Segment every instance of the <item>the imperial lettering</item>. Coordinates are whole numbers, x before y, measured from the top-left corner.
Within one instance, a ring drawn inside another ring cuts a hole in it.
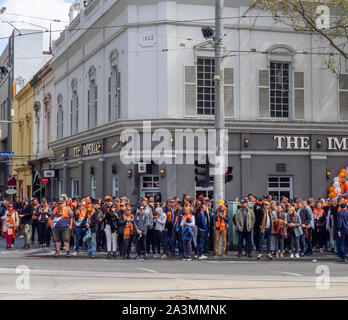
[[[96,154],[99,154],[101,151],[101,144],[98,142],[92,142],[94,143],[90,143],[83,145],[82,154],[82,156],[88,156]]]

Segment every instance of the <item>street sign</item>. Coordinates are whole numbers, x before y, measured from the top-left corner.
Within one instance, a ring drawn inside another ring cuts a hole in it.
[[[12,189],[8,189],[4,192],[7,194],[11,195],[16,194],[17,190],[16,192],[16,189],[14,189],[10,188]]]
[[[48,178],[54,178],[55,176],[55,170],[44,170],[43,173],[43,177]]]
[[[14,156],[14,152],[0,152],[0,157],[13,157]]]
[[[48,184],[49,182],[49,178],[41,178],[41,183],[44,184]]]

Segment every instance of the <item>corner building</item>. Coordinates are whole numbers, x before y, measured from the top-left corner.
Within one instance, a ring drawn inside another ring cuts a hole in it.
[[[74,3],[70,12],[70,23],[54,44],[54,56],[51,65],[55,75],[55,97],[53,113],[56,125],[56,140],[50,143],[54,156],[54,194],[66,193],[75,196],[129,195],[135,201],[139,196],[161,194],[163,200],[184,194],[211,194],[213,186],[202,188],[195,186],[195,164],[156,164],[150,161],[145,165],[132,164],[126,165],[120,161],[120,143],[122,130],[134,129],[140,132],[139,149],[143,149],[143,120],[151,121],[151,132],[161,128],[169,129],[173,136],[176,129],[213,129],[215,101],[214,80],[214,48],[212,42],[203,40],[201,29],[203,25],[214,25],[214,20],[200,22],[201,18],[214,17],[214,0],[171,0],[91,0],[85,8],[80,0]],[[347,124],[348,120],[348,64],[346,60],[338,77],[325,69],[320,55],[301,53],[313,51],[324,44],[313,34],[296,33],[266,17],[258,18],[253,29],[254,17],[241,18],[249,7],[249,1],[225,1],[225,46],[227,54],[225,61],[225,107],[226,127],[229,131],[228,166],[233,167],[233,181],[226,183],[226,200],[233,200],[250,193],[260,196],[270,193],[292,197],[326,197],[328,187],[339,170],[348,166]],[[255,16],[250,10],[246,15]],[[152,148],[156,148],[156,142],[152,142]]]

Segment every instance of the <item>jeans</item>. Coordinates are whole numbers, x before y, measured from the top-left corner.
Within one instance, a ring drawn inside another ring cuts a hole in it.
[[[143,256],[145,255],[145,251],[146,235],[144,234],[143,233],[141,237],[139,237],[138,233],[136,236],[136,248],[138,256]]]
[[[123,242],[123,258],[126,258],[126,255],[129,259],[130,255],[132,243],[132,239],[133,240],[132,236],[128,239],[124,239]]]
[[[95,255],[96,251],[96,233],[94,232],[91,233],[92,237],[92,238],[87,241],[88,255]]]
[[[199,256],[202,256],[204,252],[206,241],[207,236],[207,232],[204,230],[198,229],[198,240],[199,238],[198,247],[198,252]]]
[[[32,237],[32,242],[36,241],[35,240],[35,233],[38,228],[38,222],[37,220],[33,220],[32,225],[32,234],[31,239]]]
[[[305,230],[303,230],[303,234],[300,237],[299,242],[300,240],[300,245],[301,253],[304,254],[306,253],[306,235]]]
[[[344,258],[344,250],[342,250],[344,247],[344,242],[342,246],[342,237],[339,237],[338,234],[337,228],[334,228],[334,231],[336,239],[337,256],[340,258]]]
[[[164,238],[164,231],[156,230],[155,229],[156,233],[156,241],[157,253],[160,254],[160,249],[162,245],[164,255],[165,254],[167,254]]]
[[[166,252],[171,252],[172,240],[172,232],[168,230],[169,231],[164,231],[164,239],[166,250]]]
[[[263,246],[264,240],[267,240],[267,254],[271,254],[271,228],[266,228],[264,232],[260,232],[260,238],[259,249],[259,253],[262,254],[263,252]]]
[[[238,252],[241,254],[243,250],[243,245],[245,239],[245,251],[247,254],[251,254],[252,250],[251,233],[252,232],[245,231],[243,230],[242,232],[238,231]]]
[[[76,238],[75,251],[78,252],[79,252],[79,249],[81,238],[82,240],[86,232],[86,229],[84,228],[76,228],[75,233],[76,231]],[[84,247],[84,244],[83,245]]]
[[[175,252],[176,244],[177,244],[179,252],[182,256],[183,252],[182,234],[181,231],[177,231],[173,230],[172,239],[171,253],[174,254]]]
[[[186,241],[184,241],[184,256],[187,258],[191,258],[192,256],[192,237],[190,240]]]
[[[340,250],[342,255],[341,258],[347,258],[346,249],[347,251],[348,245],[348,234],[346,233],[342,233],[340,238],[341,238],[341,248]]]
[[[147,233],[146,242],[146,251],[149,255],[151,250],[154,255],[156,252],[156,241],[155,230],[153,229],[148,229]]]
[[[284,253],[284,237],[279,235],[278,233],[276,236],[275,234],[275,252],[278,253]]]
[[[290,237],[291,249],[291,253],[294,254],[298,254],[299,252],[299,238],[301,237],[296,237],[295,233],[293,232],[291,232]]]
[[[333,228],[330,228],[328,232],[329,232],[329,241],[330,249],[334,249],[335,246],[334,241],[334,237]]]
[[[38,222],[37,225],[38,233],[38,237],[39,245],[43,245],[46,241],[47,231],[47,224],[43,222]]]

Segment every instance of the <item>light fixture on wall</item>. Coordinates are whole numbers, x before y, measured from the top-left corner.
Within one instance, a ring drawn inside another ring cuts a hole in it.
[[[127,172],[128,177],[132,177],[132,173],[134,172],[130,169],[128,169]]]
[[[160,169],[160,173],[161,177],[165,177],[165,173],[166,173],[165,169]]]
[[[249,139],[244,139],[244,146],[246,149],[249,145]]]
[[[127,143],[128,142],[124,139],[123,138],[120,142],[122,146],[126,145]]]
[[[326,171],[326,176],[327,180],[330,180],[332,173],[331,171]]]
[[[322,146],[322,140],[318,139],[320,140],[317,140],[317,148],[321,148]]]

